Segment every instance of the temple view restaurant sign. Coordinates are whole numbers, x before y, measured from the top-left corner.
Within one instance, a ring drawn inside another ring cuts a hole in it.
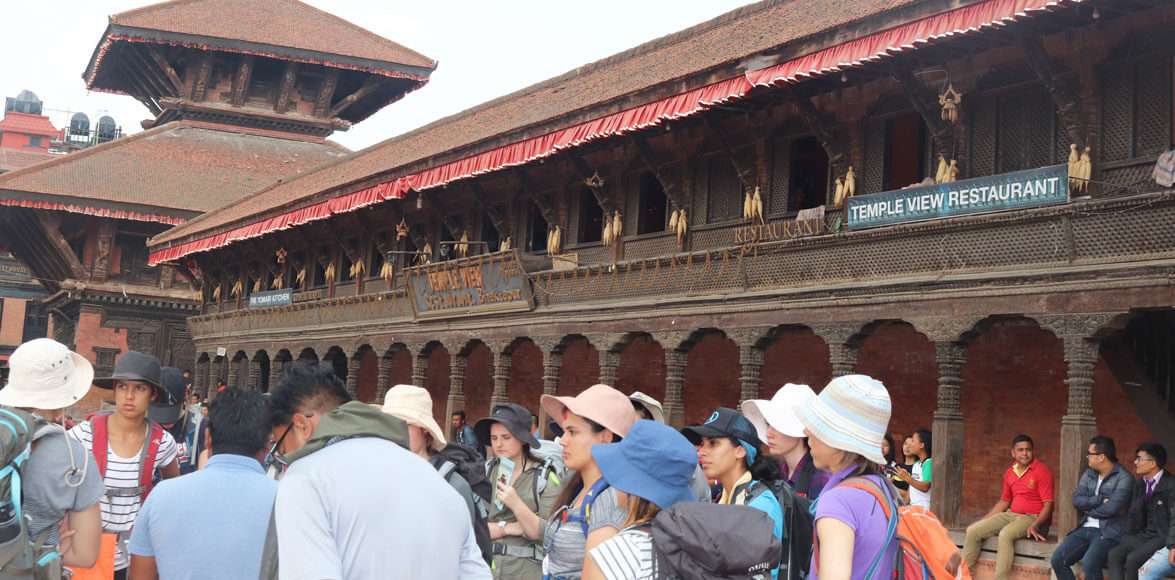
[[[416,267],[406,270],[407,290],[411,298],[416,318],[421,319],[455,317],[495,313],[528,311],[533,308],[532,294],[528,277],[520,265],[515,250]]]
[[[1069,200],[1067,166],[1054,166],[933,185],[917,187],[849,198],[847,208],[847,224],[850,229],[861,229],[902,223],[1065,203]]]

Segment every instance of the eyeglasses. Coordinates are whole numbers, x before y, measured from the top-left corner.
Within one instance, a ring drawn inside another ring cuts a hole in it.
[[[1154,458],[1143,456],[1138,456],[1134,458],[1134,462],[1136,463],[1149,462],[1154,462],[1155,460]]]
[[[291,420],[280,437],[272,444],[267,454],[267,464],[278,464],[285,468],[289,464],[281,450],[281,445],[295,424],[292,416]],[[314,412],[307,414],[302,414],[302,416],[308,419],[314,416]]]

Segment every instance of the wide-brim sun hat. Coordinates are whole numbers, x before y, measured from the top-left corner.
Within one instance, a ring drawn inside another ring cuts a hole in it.
[[[628,397],[611,386],[598,383],[573,397],[565,396],[542,395],[541,404],[548,416],[561,420],[565,410],[592,421],[624,438],[636,419],[636,414]]]
[[[625,493],[649,500],[663,510],[679,502],[696,500],[689,486],[697,464],[696,450],[685,437],[669,426],[651,420],[637,420],[620,442],[613,444],[597,444],[592,446],[592,455],[604,479],[613,487]]]
[[[32,409],[54,410],[69,407],[84,397],[90,391],[94,377],[93,365],[84,357],[69,350],[65,345],[50,339],[42,338],[32,340],[21,345],[13,352],[8,361],[9,371],[8,383],[0,392],[0,405]]]
[[[536,450],[540,447],[540,443],[530,430],[533,414],[523,406],[512,403],[502,403],[494,406],[490,416],[478,420],[474,426],[474,431],[480,443],[485,446],[491,446],[491,433],[492,425],[496,423],[500,424],[504,427],[518,440]]]
[[[183,400],[186,389],[180,369],[173,367],[163,367],[160,374],[162,386],[159,397],[151,402],[148,412],[149,419],[163,425],[170,425],[176,423],[179,419],[183,404]]]
[[[653,420],[659,423],[666,423],[663,407],[659,401],[648,395],[639,391],[635,391],[629,397],[630,401],[641,406],[649,412]]]
[[[834,378],[810,404],[799,409],[797,414],[800,421],[812,436],[833,448],[857,454],[872,462],[879,464],[886,463],[881,448],[891,415],[892,409],[891,399],[886,388],[881,382],[866,375],[848,375]]]
[[[796,414],[797,409],[810,404],[816,395],[808,385],[788,383],[779,389],[771,400],[752,400],[744,401],[741,406],[742,413],[754,425],[761,440],[767,441],[767,428],[770,427],[788,437],[799,438],[804,437],[804,428]]]
[[[432,437],[432,448],[438,452],[446,446],[447,441],[442,430],[432,414],[433,402],[430,394],[426,389],[412,385],[399,384],[389,389],[385,396],[384,402],[380,409],[386,414],[400,419],[409,424],[425,429]]]
[[[135,381],[144,382],[153,386],[157,393],[162,394],[161,364],[155,356],[135,351],[129,351],[119,356],[116,361],[113,373],[108,377],[94,378],[93,385],[105,389],[112,390],[119,381]]]

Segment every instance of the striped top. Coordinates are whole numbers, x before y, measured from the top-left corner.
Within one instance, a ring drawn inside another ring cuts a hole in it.
[[[100,501],[102,527],[105,532],[129,532],[138,516],[141,500],[138,494],[112,497],[105,493]],[[106,472],[104,476],[104,484],[107,489],[138,488],[140,471],[139,458],[141,451],[128,458],[121,457],[114,452],[113,447],[108,445]],[[175,459],[178,451],[176,441],[165,429],[155,459],[155,466],[157,470],[167,465]],[[91,423],[86,421],[76,425],[68,432],[92,454],[93,444],[93,433]],[[130,534],[121,534],[116,556],[115,570],[124,568],[130,564],[122,537]],[[145,446],[150,441],[144,441]]]
[[[645,531],[635,528],[628,528],[591,550],[590,555],[607,580],[653,580],[656,576],[655,560],[651,535]]]

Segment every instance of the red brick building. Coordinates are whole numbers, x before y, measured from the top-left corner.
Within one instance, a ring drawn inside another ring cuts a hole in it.
[[[144,131],[0,176],[0,243],[9,247],[50,294],[39,303],[50,313],[47,333],[95,361],[99,373],[109,370],[119,352],[138,350],[156,354],[166,364],[189,368],[196,358],[185,317],[199,311],[200,295],[188,264],[158,265],[147,263],[146,239],[218,208],[242,203],[260,191],[346,157],[349,151],[325,138],[362,120],[426,82],[435,64],[426,57],[295,0],[198,0],[157,4],[112,16],[83,74],[88,89],[131,95],[152,112]],[[226,295],[242,291],[225,288]]]
[[[1149,179],[1157,156],[1173,146],[1174,8],[1161,1],[975,0],[858,1],[850,2],[762,2],[583,67],[397,137],[151,238],[151,264],[197,263],[203,272],[201,313],[188,321],[196,343],[197,382],[205,387],[219,377],[265,390],[293,359],[328,360],[361,400],[376,401],[397,381],[423,385],[433,393],[438,417],[458,408],[483,416],[493,401],[514,400],[536,410],[541,393],[573,393],[597,381],[661,397],[674,424],[699,421],[714,407],[770,394],[789,380],[820,387],[832,376],[864,371],[886,382],[895,401],[894,432],[932,425],[935,436],[934,510],[952,527],[974,520],[995,502],[1011,436],[1029,431],[1067,494],[1084,464],[1085,442],[1101,428],[1126,449],[1151,438],[1174,444],[1172,356],[1175,259],[1175,192]],[[984,194],[1043,197],[1024,206],[963,207]],[[911,218],[922,194],[960,209]],[[1075,513],[1061,501],[1055,530],[1071,528]],[[1040,178],[1066,192],[1049,203]]]

